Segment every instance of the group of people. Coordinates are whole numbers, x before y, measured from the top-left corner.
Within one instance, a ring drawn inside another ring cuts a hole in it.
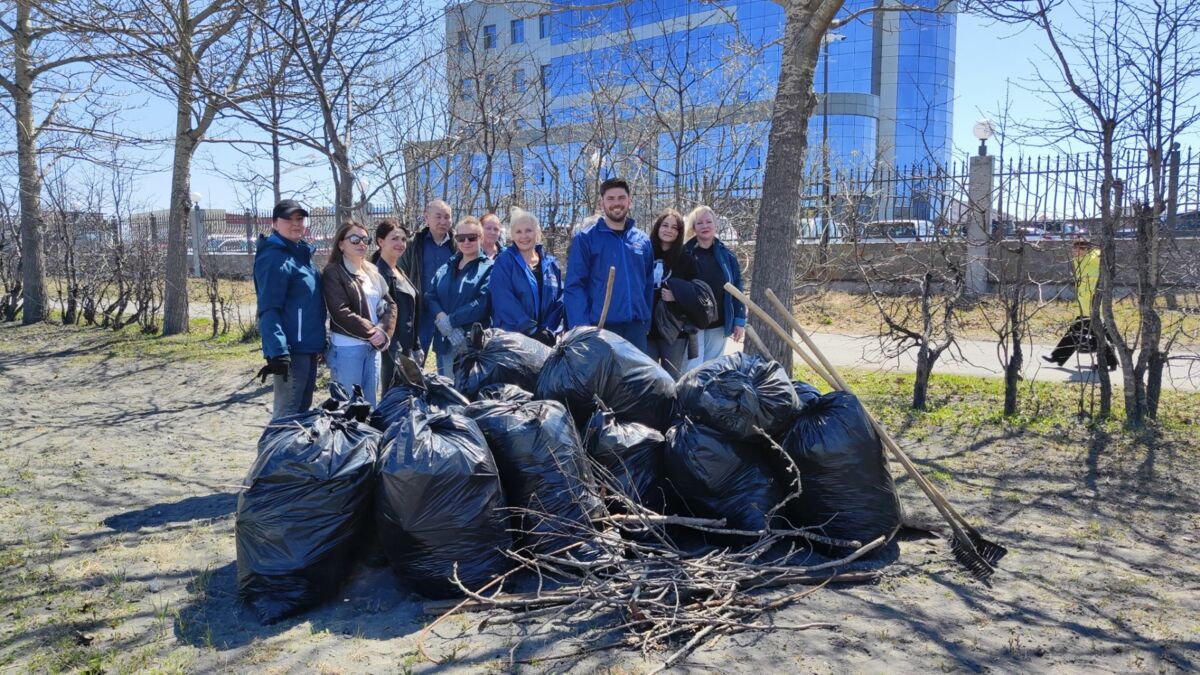
[[[381,382],[385,391],[393,382],[400,356],[422,362],[432,349],[439,374],[454,377],[454,355],[464,346],[473,324],[521,333],[552,346],[569,327],[601,325],[642,349],[673,375],[723,354],[727,339],[742,341],[746,317],[743,305],[723,290],[726,282],[742,289],[740,263],[717,237],[718,221],[713,209],[700,205],[685,217],[673,209],[658,214],[648,235],[637,228],[631,214],[633,199],[626,181],[613,177],[600,185],[599,217],[573,235],[564,278],[556,258],[542,248],[540,223],[533,214],[515,207],[509,215],[509,245],[501,245],[501,219],[494,214],[462,217],[454,226],[451,206],[439,199],[426,205],[423,228],[414,234],[394,218],[378,221],[372,234],[363,223],[348,220],[337,229],[327,263],[318,271],[312,245],[304,239],[308,212],[294,200],[283,200],[273,209],[271,234],[259,237],[253,268],[265,364],[257,376],[274,378],[274,418],[305,411],[312,406],[318,364],[323,357],[334,380],[348,390],[358,384],[373,405]]]

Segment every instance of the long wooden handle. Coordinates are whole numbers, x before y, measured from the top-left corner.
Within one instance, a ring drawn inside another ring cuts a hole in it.
[[[863,408],[868,418],[888,449],[922,490],[954,531],[964,539],[968,538],[952,514],[945,508],[946,499],[924,477],[916,466],[900,448],[863,403]],[[852,393],[841,379],[812,359],[803,347],[768,314],[748,297],[731,284],[727,283],[724,290],[741,302],[782,338],[829,386],[837,390]],[[820,350],[814,349],[815,353],[820,354]],[[791,316],[790,312],[786,312],[786,316]]]
[[[610,306],[615,279],[615,267],[610,266],[607,278],[605,296],[602,310],[597,327],[603,330]]]

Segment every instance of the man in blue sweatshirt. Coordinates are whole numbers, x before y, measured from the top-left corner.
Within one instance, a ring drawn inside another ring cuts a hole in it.
[[[614,268],[616,272],[612,295],[604,328],[625,338],[643,351],[647,351],[647,337],[653,301],[653,251],[649,236],[636,228],[634,219],[629,216],[632,200],[627,182],[619,178],[610,178],[601,184],[599,205],[603,215],[598,221],[575,234],[569,252],[564,298],[569,327],[598,324],[603,310],[609,268]]]
[[[311,408],[315,385],[318,355],[326,348],[326,310],[322,296],[320,273],[312,261],[314,250],[311,244],[303,240],[307,211],[294,200],[283,200],[274,207],[271,235],[259,237],[255,254],[254,277],[257,300],[257,310],[263,353],[267,363],[257,374],[263,382],[271,374],[274,388],[273,419],[305,411]]]

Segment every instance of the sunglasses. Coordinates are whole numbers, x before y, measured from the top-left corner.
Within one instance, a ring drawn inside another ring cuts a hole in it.
[[[343,240],[347,241],[353,245],[369,244],[370,240],[369,237],[353,234],[348,236]]]
[[[459,234],[454,237],[456,242],[460,243],[473,242],[477,241],[479,238],[479,234]]]

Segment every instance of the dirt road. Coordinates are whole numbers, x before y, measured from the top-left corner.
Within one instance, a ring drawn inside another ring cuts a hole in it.
[[[347,672],[504,671],[513,629],[473,630],[480,616],[455,617],[430,645],[446,664],[434,665],[416,653],[415,636],[430,619],[421,614],[419,596],[398,586],[387,571],[356,570],[334,602],[293,620],[264,628],[236,609],[233,525],[238,485],[255,455],[255,441],[267,415],[267,390],[248,378],[258,361],[250,348],[245,359],[172,363],[113,358],[103,333],[1,327],[0,384],[8,395],[0,431],[0,670],[180,671],[185,672]],[[985,433],[972,437],[934,436],[904,443],[958,506],[1012,549],[990,588],[972,580],[955,565],[941,540],[907,539],[879,584],[826,589],[777,615],[778,622],[835,621],[837,631],[766,632],[738,637],[696,654],[680,672],[905,672],[958,671],[1153,672],[1194,670],[1200,666],[1200,540],[1200,454],[1194,434],[1165,436],[1150,447],[1075,426],[1051,435]],[[580,660],[548,661],[545,657],[579,647],[565,633],[535,642],[518,657],[542,659],[521,672],[645,672],[664,656],[614,651]],[[914,521],[936,522],[908,481],[899,481]]]

